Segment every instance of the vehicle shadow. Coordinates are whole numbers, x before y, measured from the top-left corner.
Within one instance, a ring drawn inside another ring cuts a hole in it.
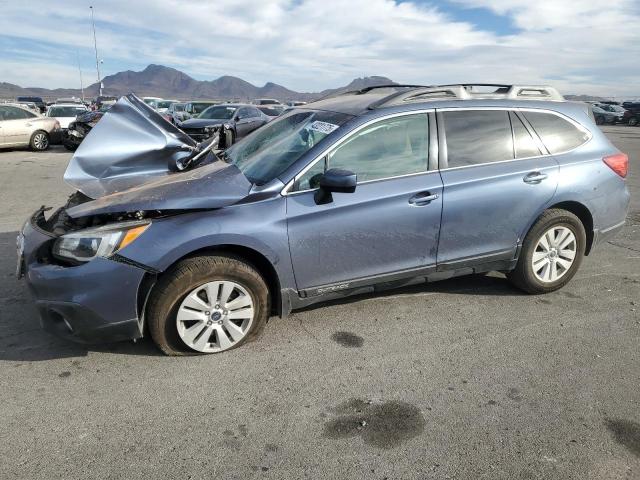
[[[40,327],[38,314],[24,280],[18,280],[15,275],[16,259],[16,240],[17,232],[0,232],[0,361],[38,361],[54,359],[85,356],[91,351],[130,355],[162,355],[151,341],[145,339],[136,343],[130,342],[96,345],[82,345],[58,338],[43,331]]]

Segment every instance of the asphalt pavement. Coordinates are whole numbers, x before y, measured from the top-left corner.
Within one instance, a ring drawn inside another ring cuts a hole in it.
[[[247,479],[353,478],[364,479],[640,479],[640,127],[603,127],[613,142],[631,157],[628,184],[633,197],[626,227],[619,235],[587,257],[576,277],[563,290],[544,296],[527,296],[511,287],[501,274],[471,276],[315,306],[282,319],[272,318],[258,341],[220,355],[180,358],[163,357],[150,341],[85,347],[64,341],[42,332],[25,284],[15,278],[15,235],[28,215],[41,205],[59,206],[72,191],[60,179],[71,154],[57,147],[48,152],[0,151],[0,368],[0,478],[13,479],[189,479],[212,478]]]

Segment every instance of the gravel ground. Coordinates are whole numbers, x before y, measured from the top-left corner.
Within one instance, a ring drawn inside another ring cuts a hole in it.
[[[41,332],[25,286],[14,278],[16,232],[26,217],[41,204],[58,206],[71,191],[60,180],[70,154],[60,148],[43,153],[0,151],[0,202],[5,208],[0,225],[0,478],[101,478],[193,478],[532,479],[640,479],[640,465],[640,128],[604,127],[612,142],[630,154],[632,203],[625,231],[587,258],[577,276],[563,290],[544,296],[526,296],[510,287],[502,275],[473,276],[317,306],[270,322],[260,340],[222,355],[187,358],[164,358],[149,341],[88,347],[71,344]]]

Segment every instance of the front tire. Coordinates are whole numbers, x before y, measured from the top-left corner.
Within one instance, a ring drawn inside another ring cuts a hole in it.
[[[638,118],[636,117],[631,117],[628,121],[628,125],[631,126],[636,126],[638,123]]]
[[[270,310],[269,290],[259,272],[251,265],[239,258],[229,255],[191,257],[180,262],[159,280],[151,296],[147,310],[147,319],[151,338],[166,355],[190,355],[222,352],[239,346],[256,338],[266,323]]]
[[[515,269],[507,274],[508,279],[517,287],[530,294],[540,294],[552,292],[561,288],[568,283],[578,270],[584,255],[586,244],[586,234],[583,224],[577,216],[565,210],[557,209],[549,209],[542,214],[525,237],[518,261]]]
[[[33,133],[30,140],[30,148],[35,151],[44,151],[48,149],[50,145],[50,139],[48,133],[44,131],[40,130]]]

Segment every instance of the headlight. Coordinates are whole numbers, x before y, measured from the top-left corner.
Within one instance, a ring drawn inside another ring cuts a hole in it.
[[[87,262],[97,257],[107,257],[130,244],[138,238],[149,226],[150,222],[127,222],[79,231],[63,235],[56,240],[53,247],[53,255],[59,258],[76,263],[82,263]]]

